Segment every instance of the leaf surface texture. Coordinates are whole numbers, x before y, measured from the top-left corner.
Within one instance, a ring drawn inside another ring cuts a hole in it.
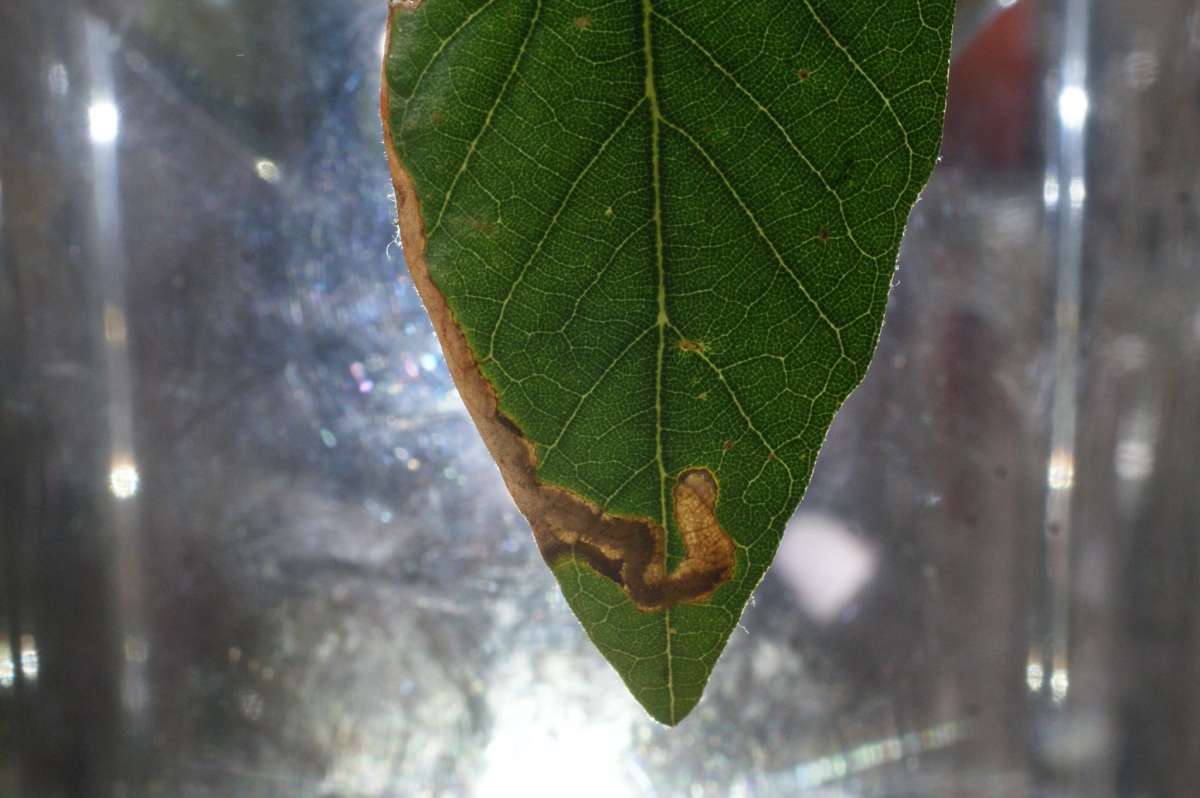
[[[590,637],[653,717],[673,726],[693,708],[809,481],[818,451],[839,406],[863,378],[878,338],[906,219],[935,162],[940,143],[953,12],[953,0],[428,0],[395,5],[390,16],[383,107],[407,260],[436,326],[460,390],[567,598]]]

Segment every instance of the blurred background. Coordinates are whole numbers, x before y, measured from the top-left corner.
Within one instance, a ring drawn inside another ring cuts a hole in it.
[[[1195,0],[961,0],[943,160],[912,218],[881,347],[866,381],[838,416],[805,501],[697,710],[676,731],[658,727],[643,714],[571,616],[459,401],[394,239],[394,211],[377,110],[385,0],[5,0],[0,5],[0,796],[7,798],[511,796],[823,796],[1193,796],[1200,776],[1200,7]]]

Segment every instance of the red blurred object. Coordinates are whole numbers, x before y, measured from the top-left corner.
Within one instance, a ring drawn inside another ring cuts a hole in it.
[[[951,70],[943,152],[944,160],[961,163],[967,161],[984,168],[1003,169],[1018,167],[1028,162],[1037,145],[1039,98],[1037,78],[1038,54],[1035,39],[1037,4],[1034,0],[1022,0],[999,14],[993,22],[983,28],[956,60]]]

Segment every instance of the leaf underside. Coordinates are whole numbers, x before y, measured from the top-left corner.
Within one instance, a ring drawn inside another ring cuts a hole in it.
[[[939,153],[954,0],[420,0],[392,4],[382,108],[408,265],[434,322],[459,390],[575,613],[591,638],[653,718],[673,726],[693,708],[806,487],[821,443],[839,406],[863,377],[878,338],[904,225]]]

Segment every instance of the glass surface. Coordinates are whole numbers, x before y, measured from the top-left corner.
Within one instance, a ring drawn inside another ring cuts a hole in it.
[[[1194,0],[961,2],[943,160],[912,217],[881,346],[867,379],[836,420],[809,491],[696,712],[674,731],[648,720],[573,619],[459,402],[395,241],[394,210],[377,112],[384,0],[2,0],[0,21],[0,797],[405,796],[1193,796],[1200,781],[1200,489],[1200,8]]]

